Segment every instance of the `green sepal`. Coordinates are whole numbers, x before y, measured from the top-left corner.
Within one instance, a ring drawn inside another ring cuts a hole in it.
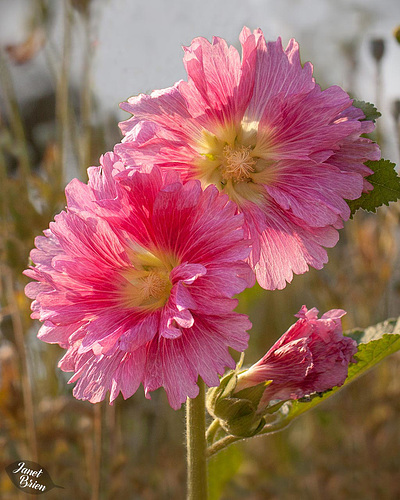
[[[214,407],[215,408],[217,401],[223,398],[229,397],[233,392],[236,386],[237,382],[237,375],[236,371],[231,371],[220,380],[220,386],[210,388],[207,392],[206,399],[206,407],[211,415]]]
[[[243,389],[235,393],[235,398],[242,399],[246,399],[251,400],[257,408],[266,388],[272,383],[272,379],[267,381],[264,381],[254,386]]]
[[[361,121],[369,120],[375,122],[380,116],[381,118],[381,114],[374,105],[374,104],[367,102],[356,100],[353,101],[353,106],[362,110],[365,116]]]
[[[237,383],[237,371],[229,373],[222,378],[219,386],[211,389],[207,392],[206,403],[207,409],[211,416],[219,420],[221,426],[228,434],[239,437],[249,437],[253,436],[261,430],[265,424],[264,417],[257,412],[258,405],[266,387],[272,381],[263,382],[253,387],[244,389],[234,395],[232,395]]]
[[[351,217],[359,209],[363,209],[370,212],[375,212],[377,208],[383,205],[389,205],[389,202],[396,202],[400,197],[400,179],[395,169],[395,164],[387,160],[382,159],[377,161],[368,161],[364,164],[374,172],[365,178],[370,183],[374,186],[373,190],[362,194],[361,197],[355,200],[346,200],[351,210]]]
[[[250,414],[230,421],[226,427],[223,424],[222,426],[226,432],[230,435],[237,437],[243,438],[247,438],[252,437],[259,433],[264,427],[266,423],[264,417],[259,416],[255,417],[254,414]]]
[[[266,408],[263,410],[263,414],[266,415],[271,415],[277,412],[283,405],[286,401],[287,400],[282,400],[277,403],[270,405]]]
[[[264,426],[265,422],[262,416],[256,413],[257,408],[250,400],[246,400],[233,398],[219,400],[214,410],[215,417],[219,418],[221,426],[228,434],[240,437],[250,437],[256,434]]]

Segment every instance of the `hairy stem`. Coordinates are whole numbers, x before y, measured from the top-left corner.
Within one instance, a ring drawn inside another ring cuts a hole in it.
[[[214,455],[231,444],[245,438],[235,437],[237,436],[228,435],[221,439],[216,442],[208,448],[206,454],[207,458],[208,458]]]
[[[265,425],[263,429],[258,433],[253,436],[247,438],[230,435],[223,437],[207,448],[206,453],[207,458],[211,457],[223,449],[236,442],[246,439],[250,439],[267,434],[272,434],[282,430],[288,426],[291,422],[284,419],[281,420]]]
[[[220,428],[220,423],[219,419],[215,419],[210,425],[206,433],[207,442],[210,444],[212,444],[218,431],[221,427]]]

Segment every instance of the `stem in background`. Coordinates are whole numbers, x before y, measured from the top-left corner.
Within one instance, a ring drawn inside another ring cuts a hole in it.
[[[92,491],[91,500],[99,500],[100,488],[100,480],[101,476],[100,472],[101,468],[102,440],[102,414],[101,410],[102,408],[101,403],[94,404],[93,413],[93,420],[94,424],[93,429],[93,477],[91,478],[92,486]]]
[[[25,423],[26,437],[31,455],[31,460],[37,462],[38,458],[36,429],[34,415],[34,410],[31,381],[29,374],[27,354],[24,339],[24,329],[17,301],[15,295],[13,276],[11,270],[5,265],[0,265],[0,276],[4,277],[4,289],[6,300],[6,307],[4,307],[2,312],[10,314],[12,322],[14,338],[21,365],[21,377]],[[3,255],[8,238],[8,207],[7,172],[5,159],[2,151],[0,147],[0,186],[4,187],[2,195],[2,205],[0,208],[0,214],[3,220],[3,226],[0,225],[0,257]],[[0,297],[2,294],[2,280],[0,280]],[[29,163],[22,167],[29,169]],[[3,126],[0,116],[0,127]],[[23,128],[19,131],[23,134]]]
[[[86,177],[86,169],[90,166],[91,156],[92,132],[91,126],[92,108],[92,65],[94,57],[94,49],[95,45],[92,42],[92,31],[90,11],[85,15],[81,15],[84,23],[85,43],[85,58],[83,68],[82,82],[81,103],[82,140],[82,146],[80,149],[82,152],[80,160],[80,173],[83,179]]]
[[[22,175],[25,177],[30,174],[30,162],[25,133],[22,119],[18,104],[11,75],[2,49],[0,47],[0,84],[3,90],[5,103],[9,106],[9,114],[10,126],[17,143],[18,157]]]
[[[51,83],[57,82],[57,76],[59,69],[59,61],[62,59],[50,35],[51,28],[51,24],[48,19],[49,19],[47,0],[37,0],[37,8],[36,8],[38,19],[38,24],[43,28],[45,33],[46,43],[43,49],[43,53],[50,73],[54,80]]]
[[[69,98],[69,73],[71,58],[71,34],[72,12],[71,6],[69,0],[64,0],[64,31],[63,48],[61,69],[57,84],[56,103],[57,137],[59,159],[59,163],[62,172],[63,166],[67,167],[68,161],[67,149],[70,136],[70,121]],[[65,170],[63,175],[66,176]]]
[[[398,154],[399,164],[400,162],[400,120],[398,120],[396,125],[397,137]]]
[[[198,396],[194,399],[188,398],[186,403],[187,445],[187,500],[207,500],[207,474],[206,451],[206,438],[205,434],[206,428],[205,401],[205,383],[199,378],[198,382],[199,390]]]
[[[7,169],[6,162],[2,147],[0,147],[0,184],[2,187],[6,186],[7,178]],[[3,207],[1,207],[2,211],[0,214],[2,214],[4,223],[4,228],[6,227],[7,221],[6,214],[8,203],[6,194],[6,190],[4,188],[4,193],[2,192]],[[0,115],[0,130],[4,130],[8,135],[9,133],[6,126],[3,122],[1,114]],[[5,239],[5,235],[3,235]]]
[[[105,494],[107,498],[111,497],[112,476],[111,473],[114,469],[115,458],[120,456],[121,452],[119,433],[117,428],[116,409],[116,403],[112,404],[114,405],[106,404],[104,408],[105,417],[104,420],[104,429],[103,433],[105,445],[102,451],[102,461],[103,463],[101,476],[103,485],[102,490],[106,489]]]
[[[393,108],[392,110],[395,127],[395,133],[396,141],[398,156],[398,162],[400,165],[400,100],[395,100],[393,103]]]
[[[15,294],[12,275],[9,269],[4,269],[5,283],[8,303],[11,310],[11,316],[14,334],[17,348],[21,363],[21,374],[23,397],[27,436],[28,441],[32,458],[32,461],[38,462],[37,442],[32,391],[29,373],[27,355],[24,340],[23,326],[17,303],[15,298]]]
[[[380,60],[376,62],[375,86],[376,98],[375,96],[377,110],[380,110],[382,103],[382,64]],[[382,146],[382,141],[381,126],[379,120],[375,123],[376,133],[376,142]]]

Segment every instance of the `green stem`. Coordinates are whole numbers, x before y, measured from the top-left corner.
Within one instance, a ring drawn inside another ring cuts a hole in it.
[[[220,428],[220,423],[219,419],[214,419],[207,430],[206,435],[207,442],[210,444],[212,444],[217,433]]]
[[[266,425],[263,429],[258,435],[273,434],[284,429],[289,426],[290,422],[291,423],[292,419],[283,419],[275,423],[269,424],[271,425]],[[294,416],[293,421],[295,417]]]
[[[289,425],[290,421],[284,419],[277,422],[265,425],[265,427],[260,432],[253,436],[248,438],[238,437],[231,435],[226,436],[220,439],[211,445],[207,448],[206,453],[207,458],[209,458],[223,449],[236,442],[246,439],[251,439],[258,436],[275,433],[285,428]]]
[[[228,435],[216,442],[207,449],[207,458],[211,457],[212,456],[228,446],[244,438],[236,437],[237,436]]]
[[[207,500],[207,474],[206,451],[205,425],[206,421],[205,416],[205,386],[203,381],[199,377],[198,384],[200,389],[199,394],[195,399],[187,398],[186,409],[187,437],[187,492],[188,490],[187,500]]]

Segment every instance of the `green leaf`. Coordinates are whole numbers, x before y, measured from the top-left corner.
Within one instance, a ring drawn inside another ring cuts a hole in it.
[[[364,164],[375,172],[374,173],[366,177],[366,180],[372,184],[374,188],[367,193],[363,193],[361,197],[356,200],[347,200],[347,202],[350,207],[352,216],[359,208],[372,212],[375,212],[378,207],[384,204],[389,206],[389,202],[397,201],[400,197],[400,179],[395,169],[395,164],[387,160],[382,159],[377,161],[368,161]]]
[[[240,449],[236,446],[232,446],[221,451],[209,459],[208,466],[208,478],[209,500],[219,500],[221,497],[228,482],[234,477],[243,461],[243,455]]]
[[[357,341],[358,347],[358,351],[355,357],[357,362],[349,365],[348,375],[344,384],[340,387],[336,387],[323,393],[312,394],[307,398],[286,403],[281,409],[273,424],[264,428],[261,434],[269,433],[287,426],[296,418],[305,412],[313,408],[340,390],[348,384],[370,369],[383,359],[397,351],[400,350],[400,318],[387,320],[374,326],[369,327],[364,330],[357,329],[344,333]]]
[[[358,345],[368,343],[372,341],[381,339],[385,334],[400,334],[400,318],[393,318],[384,321],[373,326],[368,327],[364,329],[355,329],[344,332],[344,336],[345,335],[352,338],[356,341]]]
[[[362,121],[366,120],[370,120],[374,121],[379,118],[381,114],[372,103],[356,100],[353,101],[353,106],[358,108],[362,110],[365,116],[365,117]]]

